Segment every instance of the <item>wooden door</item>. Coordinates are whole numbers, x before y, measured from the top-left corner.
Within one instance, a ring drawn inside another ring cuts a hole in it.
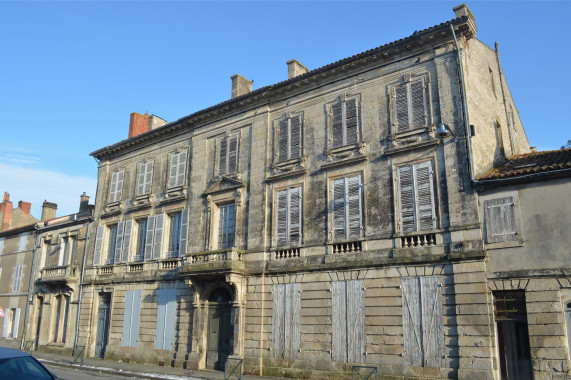
[[[98,312],[97,328],[96,337],[95,357],[103,358],[105,353],[105,349],[107,344],[109,332],[110,308],[110,293],[105,293],[100,296],[100,302]]]

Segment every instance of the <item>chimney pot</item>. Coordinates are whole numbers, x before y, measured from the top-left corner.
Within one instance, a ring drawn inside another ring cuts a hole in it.
[[[245,78],[238,74],[234,74],[236,75],[231,76],[232,84],[231,98],[233,99],[251,92],[252,90],[252,86],[253,82]]]
[[[54,219],[56,215],[57,205],[56,203],[49,202],[45,200],[43,203],[42,208],[41,221],[45,221],[47,220]]]
[[[4,230],[9,229],[11,218],[12,204],[9,200],[10,195],[8,194],[10,193],[5,192],[4,194],[3,201],[0,205],[0,211],[2,214],[2,219],[0,222],[0,230]]]
[[[306,73],[310,70],[295,59],[293,59],[287,62],[288,68],[288,79],[290,79]]]

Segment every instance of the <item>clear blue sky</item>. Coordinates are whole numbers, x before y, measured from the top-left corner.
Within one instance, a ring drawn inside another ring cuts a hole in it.
[[[209,2],[187,1],[0,1],[0,192],[9,191],[15,206],[19,200],[32,201],[32,215],[39,217],[43,199],[58,203],[58,216],[76,212],[82,191],[95,198],[97,165],[88,153],[127,138],[130,112],[147,112],[171,121],[230,98],[230,76],[237,73],[254,80],[255,89],[287,79],[286,61],[295,58],[312,69],[410,35],[414,32],[454,18],[453,7],[462,1],[411,2],[367,1],[360,2],[328,1],[249,1]],[[571,77],[567,71],[571,61],[569,45],[571,1],[467,1],[478,26],[478,39],[491,46],[498,40],[502,65],[531,144],[541,150],[558,149],[571,138],[571,123],[569,119]]]

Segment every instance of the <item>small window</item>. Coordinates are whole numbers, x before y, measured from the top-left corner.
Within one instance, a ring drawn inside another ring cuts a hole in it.
[[[519,240],[519,232],[516,224],[515,211],[515,205],[514,198],[510,196],[507,197],[492,199],[484,201],[484,214],[486,233],[486,242],[490,243]]]
[[[404,84],[394,87],[393,93],[394,103],[394,111],[395,115],[394,120],[397,126],[396,131],[403,132],[411,129],[423,127],[428,124],[428,119],[426,103],[426,91],[424,78],[418,78]]]
[[[331,121],[332,147],[335,148],[355,144],[359,142],[359,128],[358,107],[357,98],[352,98],[335,103],[331,107]]]
[[[228,175],[232,174],[236,172],[238,167],[238,157],[239,143],[237,134],[236,135],[228,136],[220,140],[218,150],[218,175]]]
[[[137,187],[137,195],[142,195],[149,194],[151,190],[153,171],[153,167],[154,161],[150,160],[152,161],[143,162],[139,164],[139,171]]]
[[[124,177],[124,170],[119,171],[111,173],[111,180],[109,194],[109,203],[119,202],[121,199]]]
[[[183,152],[172,153],[169,171],[168,189],[183,186],[185,178],[186,172],[186,166],[187,156],[186,151],[181,151]]]
[[[333,180],[331,185],[332,197],[332,218],[333,240],[338,241],[350,239],[356,239],[363,236],[362,199],[362,190],[361,175],[347,177]]]
[[[301,115],[296,115],[298,116],[291,117],[284,120],[280,121],[278,135],[278,158],[279,162],[295,159],[298,159],[301,155],[302,144],[301,141],[301,134],[302,126]]]
[[[400,228],[403,233],[434,230],[436,227],[436,216],[435,211],[432,162],[428,161],[422,163],[397,167],[397,178],[399,203]]]
[[[229,204],[225,204],[218,207],[218,249],[228,249],[234,247],[235,233],[235,206],[234,202]]]
[[[291,246],[298,246],[301,242],[302,212],[302,187],[296,187],[294,188],[278,191],[276,195],[276,244],[278,247]]]

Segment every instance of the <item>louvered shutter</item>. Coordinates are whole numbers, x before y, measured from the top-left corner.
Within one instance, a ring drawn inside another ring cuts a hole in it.
[[[277,207],[276,228],[277,246],[282,247],[287,245],[288,221],[288,190],[284,190],[277,193]]]
[[[15,265],[14,278],[12,286],[12,293],[16,293],[20,291],[21,282],[22,270],[22,264]]]
[[[105,230],[105,226],[98,226],[97,229],[96,236],[94,253],[93,260],[93,266],[99,266],[101,261],[101,255],[103,244],[104,234]]]
[[[421,127],[427,125],[426,116],[426,108],[425,91],[424,80],[420,79],[415,81],[410,84],[411,103],[412,123],[412,128],[416,128]]]
[[[422,337],[424,357],[424,365],[428,367],[442,367],[444,364],[443,360],[444,352],[444,336],[443,323],[442,296],[440,284],[440,278],[437,276],[420,276],[421,295],[422,323]]]
[[[333,197],[333,240],[342,240],[346,238],[345,229],[345,179],[340,179],[332,181]]]
[[[293,246],[298,246],[301,242],[301,227],[302,223],[301,200],[302,196],[301,191],[301,187],[289,189],[289,218],[288,222],[289,228],[289,240],[288,245]]]
[[[133,221],[129,220],[124,223],[123,246],[121,252],[122,252],[121,256],[120,261],[124,263],[128,261],[130,252],[131,240],[132,226],[132,222]]]
[[[285,161],[289,159],[288,153],[289,141],[288,143],[289,137],[289,124],[287,119],[279,121],[278,142],[278,159],[281,163],[281,161]]]
[[[404,364],[408,366],[423,366],[423,354],[422,339],[420,301],[420,291],[417,277],[404,277],[401,279],[402,297],[402,316],[403,336]]]
[[[117,185],[117,177],[118,173],[117,172],[113,172],[111,175],[111,181],[109,195],[109,202],[111,203],[115,202],[116,193]]]
[[[154,161],[150,161],[146,163],[145,172],[144,185],[143,194],[147,194],[150,193],[151,189],[153,173],[153,169]]]
[[[122,170],[117,173],[117,183],[115,195],[115,201],[117,202],[121,200],[122,191],[124,179],[124,170]]]
[[[116,235],[115,247],[114,258],[114,263],[120,263],[121,259],[123,240],[124,226],[124,222],[119,222],[117,226]]]
[[[180,155],[176,153],[173,153],[171,157],[171,161],[169,171],[169,188],[172,188],[177,186],[176,182],[177,180],[177,171],[179,163]]]
[[[228,150],[229,148],[228,157],[228,173],[234,173],[237,171],[238,149],[238,138],[236,137],[231,137],[229,143]]]
[[[517,240],[514,211],[514,206],[513,197],[508,197],[486,200],[484,203],[484,214],[486,230],[486,235],[487,243],[491,243],[505,241]]]
[[[186,172],[186,152],[181,152],[177,155],[179,156],[178,163],[177,171],[176,184],[175,186],[183,186]]]
[[[289,159],[299,158],[301,155],[301,115],[293,117],[290,121],[290,139],[291,139]]]
[[[153,259],[161,259],[162,242],[164,225],[164,214],[159,214],[161,215],[156,216],[155,223],[154,236],[153,253],[152,255]]]
[[[415,231],[416,227],[415,214],[415,207],[412,166],[404,166],[397,169],[397,176],[399,200],[399,208],[401,224],[401,231],[405,233]]]
[[[347,237],[351,239],[362,237],[362,195],[361,176],[347,177],[347,210],[348,230]]]
[[[224,176],[227,172],[227,164],[228,142],[226,138],[224,138],[220,141],[219,152],[219,174]]]
[[[147,220],[147,225],[146,238],[144,255],[144,259],[145,261],[152,260],[153,258],[154,235],[154,229],[156,216],[149,216]]]
[[[139,164],[139,173],[137,187],[137,194],[140,195],[145,194],[145,190],[146,170],[147,164],[143,162]]]
[[[186,209],[181,211],[181,221],[180,238],[179,253],[179,257],[182,257],[186,256],[188,228],[188,210]]]
[[[344,145],[343,136],[343,110],[342,103],[338,102],[331,106],[332,131],[333,145],[333,149]]]
[[[409,130],[409,125],[408,88],[406,84],[395,87],[394,91],[395,117],[397,124],[397,129],[399,132]]]
[[[421,231],[433,230],[435,227],[435,213],[434,202],[433,179],[433,175],[431,162],[428,161],[423,163],[414,165],[414,184],[416,192],[415,196],[416,210],[416,214],[418,221],[418,230]]]
[[[358,122],[357,103],[357,99],[350,99],[345,102],[346,112],[345,120],[346,124],[346,143],[344,144],[349,145],[355,144],[359,141],[358,132]]]
[[[13,321],[13,325],[12,338],[17,339],[18,335],[18,331],[20,318],[20,313],[21,309],[16,307]]]

